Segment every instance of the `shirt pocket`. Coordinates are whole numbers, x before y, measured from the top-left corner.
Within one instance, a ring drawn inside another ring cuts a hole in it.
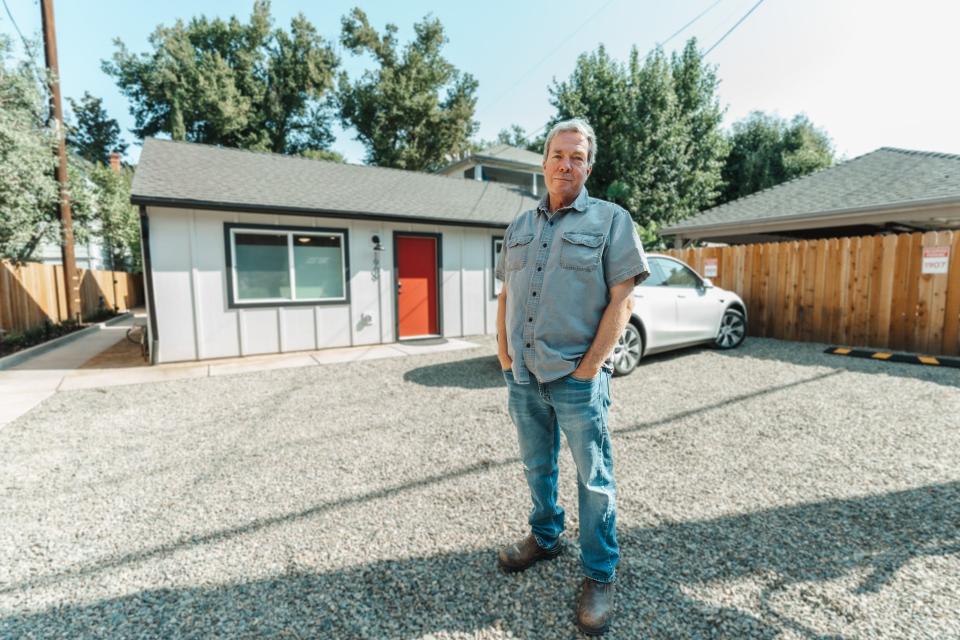
[[[528,246],[534,236],[533,234],[514,235],[507,241],[506,270],[513,271],[522,269],[525,265],[527,260]]]
[[[562,243],[560,255],[560,266],[565,269],[588,271],[595,271],[599,265],[604,244],[605,236],[601,233],[565,232],[562,236]]]

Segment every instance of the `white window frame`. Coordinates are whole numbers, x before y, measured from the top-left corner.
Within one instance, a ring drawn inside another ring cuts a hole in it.
[[[311,302],[324,303],[348,302],[347,279],[346,234],[341,231],[309,231],[280,228],[273,229],[259,228],[231,227],[229,231],[231,258],[231,278],[233,289],[233,303],[239,305],[260,304],[309,303]],[[262,235],[287,236],[288,264],[291,292],[291,298],[241,298],[238,286],[237,271],[236,233]],[[296,298],[296,281],[293,240],[293,236],[339,236],[340,240],[341,260],[341,280],[343,295],[339,297],[315,298]]]

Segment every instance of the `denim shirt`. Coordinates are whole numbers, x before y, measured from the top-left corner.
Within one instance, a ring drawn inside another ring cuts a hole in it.
[[[630,214],[615,204],[591,197],[584,188],[570,206],[549,213],[549,194],[545,195],[538,208],[521,213],[508,227],[495,272],[496,277],[504,282],[506,293],[506,337],[515,382],[528,385],[530,373],[543,384],[571,374],[591,346],[610,298],[609,288],[628,279],[638,284],[650,274],[647,260]],[[612,369],[609,357],[603,366]]]

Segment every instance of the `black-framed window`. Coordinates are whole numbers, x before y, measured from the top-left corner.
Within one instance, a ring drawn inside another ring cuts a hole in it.
[[[276,227],[263,225],[226,224],[225,229],[229,288],[231,306],[263,306],[349,303],[348,278],[349,273],[347,231],[343,229],[321,229],[305,227]]]
[[[496,278],[496,266],[504,245],[504,236],[493,236],[491,245],[492,251],[492,297],[498,297],[502,288],[503,283]]]

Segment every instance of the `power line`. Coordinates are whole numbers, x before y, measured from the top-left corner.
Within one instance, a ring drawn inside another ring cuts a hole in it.
[[[667,44],[674,38],[691,26],[723,1],[724,0],[716,0],[716,1],[665,39],[649,50],[642,60],[646,60],[659,48]],[[525,140],[529,142],[535,135],[544,130],[549,122],[549,121],[526,136]],[[764,0],[760,0],[762,3]]]
[[[708,49],[703,53],[701,57],[705,57],[715,48],[727,38],[745,19],[766,0],[758,0],[727,32]]]
[[[584,21],[580,23],[579,27],[565,37],[557,46],[520,76],[513,84],[499,94],[489,103],[484,106],[482,111],[478,114],[487,112],[491,107],[508,94],[542,64],[551,57],[558,51],[572,38],[611,4],[616,0],[609,0],[600,7],[600,8]]]
[[[672,34],[665,40],[656,46],[661,47],[672,41],[671,40],[681,33],[722,2],[724,0],[717,0],[713,4],[699,14]],[[645,59],[651,55],[656,48],[650,50],[645,57]]]
[[[32,56],[31,50],[26,39],[22,33],[7,4],[7,0],[2,0],[3,5],[6,12],[17,33],[20,37],[21,41],[28,56]]]
[[[0,0],[3,4],[4,8],[9,19],[20,38],[23,45],[27,60],[28,65],[36,80],[42,84],[43,82],[43,74],[40,74],[37,68],[34,51],[32,50],[28,41],[23,34],[20,29],[10,10],[6,0]]]

